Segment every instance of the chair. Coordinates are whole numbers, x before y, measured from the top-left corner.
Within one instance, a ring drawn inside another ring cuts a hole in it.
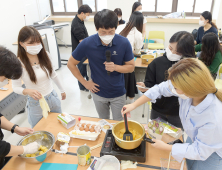
[[[222,63],[219,67],[219,79],[221,77],[222,71]]]
[[[216,78],[215,83],[216,88],[221,89],[222,89],[222,80],[221,79],[217,79]]]
[[[147,118],[147,122],[149,122],[151,109],[152,109],[152,105],[151,102],[147,102],[148,106],[148,113]],[[142,118],[144,118],[144,113],[145,115],[144,111],[145,113],[145,108],[146,102],[143,106],[143,111]]]
[[[150,39],[162,39],[163,41],[163,43],[149,43],[148,45],[148,49],[156,50],[157,49],[164,49],[165,36],[165,32],[163,31],[150,31],[148,37],[148,43]]]

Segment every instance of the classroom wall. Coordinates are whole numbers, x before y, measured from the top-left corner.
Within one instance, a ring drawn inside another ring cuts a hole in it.
[[[175,32],[180,31],[185,31],[192,32],[193,29],[198,29],[199,25],[197,24],[179,24],[161,23],[147,23],[146,28],[146,30],[147,36],[149,31],[157,30],[160,31],[165,31],[165,46],[167,46],[170,38]],[[121,8],[123,12],[123,19],[127,19],[130,16],[133,3],[137,0],[107,0],[107,5],[108,9],[113,10],[116,8]],[[222,15],[222,0],[215,0],[214,6],[213,9],[213,19],[216,19],[219,27],[220,29],[222,26],[222,20],[218,19],[220,15],[221,17]],[[65,42],[66,44],[71,45],[71,36],[70,34],[71,26],[67,26],[69,27],[65,27],[57,33],[57,36]],[[93,22],[85,22],[85,25],[88,31],[89,35],[91,35],[96,33],[95,27]],[[58,41],[58,44],[63,44],[62,42]]]
[[[220,4],[217,4],[219,8],[217,15],[217,22],[216,23],[218,28],[222,28],[222,0],[219,1],[221,1]]]
[[[26,25],[30,25],[37,21],[42,20],[47,15],[51,14],[49,0],[6,0],[2,2],[0,8],[0,21],[1,25],[0,30],[0,45],[5,46],[11,50],[15,53],[17,53],[17,46],[11,44],[17,41],[17,37],[20,29],[25,25],[24,16],[25,14],[26,21]],[[146,29],[147,35],[149,31],[156,30],[165,31],[165,39],[166,45],[170,38],[174,33],[178,31],[185,30],[190,32],[194,29],[199,27],[198,24],[171,24],[163,23],[165,24],[157,23],[147,23]],[[123,13],[123,19],[129,18],[131,12],[132,4],[137,0],[107,0],[107,5],[109,9],[113,10],[118,7],[122,9]],[[217,20],[217,24],[219,28],[222,28],[222,18],[221,20],[222,12],[222,0],[215,0],[213,18]],[[69,27],[65,27],[56,34],[61,40],[65,41],[66,44],[71,45],[71,33],[70,35],[71,26],[67,26]],[[89,35],[95,34],[96,30],[93,22],[85,22],[86,27],[88,31]],[[63,44],[63,43],[58,40],[58,44]]]
[[[0,45],[2,45],[6,47],[15,53],[17,53],[17,45],[13,45],[11,44],[17,41],[18,34],[20,30],[24,25],[25,27],[25,20],[26,18],[26,25],[32,25],[34,21],[35,22],[40,20],[44,18],[46,14],[51,13],[49,3],[49,1],[47,0],[1,0],[0,11],[0,21],[1,25],[0,30]],[[25,19],[24,20],[24,16],[25,14]]]
[[[130,16],[132,11],[132,7],[134,3],[135,2],[138,0],[107,0],[107,5],[108,9],[113,10],[117,8],[121,8],[123,15],[122,17],[125,19],[130,17],[128,16]]]

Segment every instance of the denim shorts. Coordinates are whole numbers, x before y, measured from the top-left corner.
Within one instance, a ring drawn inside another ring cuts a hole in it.
[[[40,121],[43,116],[42,114],[42,110],[40,106],[40,104],[38,100],[34,100],[33,98],[29,96],[27,102],[27,107],[28,117],[28,121],[32,128]],[[53,90],[50,94],[44,97],[49,106],[51,112],[60,113],[62,113],[61,106],[61,102],[55,90]]]
[[[208,157],[205,161],[197,160],[192,160],[186,159],[187,167],[188,170],[222,170],[222,158],[215,152],[211,154],[212,155]],[[189,138],[191,137],[188,137],[186,143],[192,143],[191,139]]]

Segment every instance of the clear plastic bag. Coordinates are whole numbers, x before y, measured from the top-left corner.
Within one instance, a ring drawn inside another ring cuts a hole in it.
[[[177,139],[178,139],[183,135],[183,131],[179,128],[178,128],[171,124],[167,122],[160,118],[155,119],[151,120],[150,120],[147,125],[146,130],[147,128],[147,136],[152,139],[152,138],[161,140],[167,143],[174,141]]]
[[[181,163],[180,163],[173,159],[171,159],[170,162],[169,166],[169,170],[187,170],[186,164],[184,159]],[[161,158],[160,160],[161,166],[161,170],[168,170],[168,166],[169,160],[164,158]]]

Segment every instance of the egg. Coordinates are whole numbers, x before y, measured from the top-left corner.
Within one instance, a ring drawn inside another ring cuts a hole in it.
[[[90,132],[94,132],[95,131],[93,126],[92,128],[91,126]]]
[[[94,127],[93,128],[97,125],[93,125],[90,127]]]
[[[84,127],[85,125],[85,123],[84,123],[80,126]]]
[[[91,124],[87,124],[86,127],[90,128]]]
[[[88,126],[87,128],[86,126],[85,131],[88,132],[89,130]]]
[[[84,129],[84,127],[80,127],[80,131],[83,131]]]

